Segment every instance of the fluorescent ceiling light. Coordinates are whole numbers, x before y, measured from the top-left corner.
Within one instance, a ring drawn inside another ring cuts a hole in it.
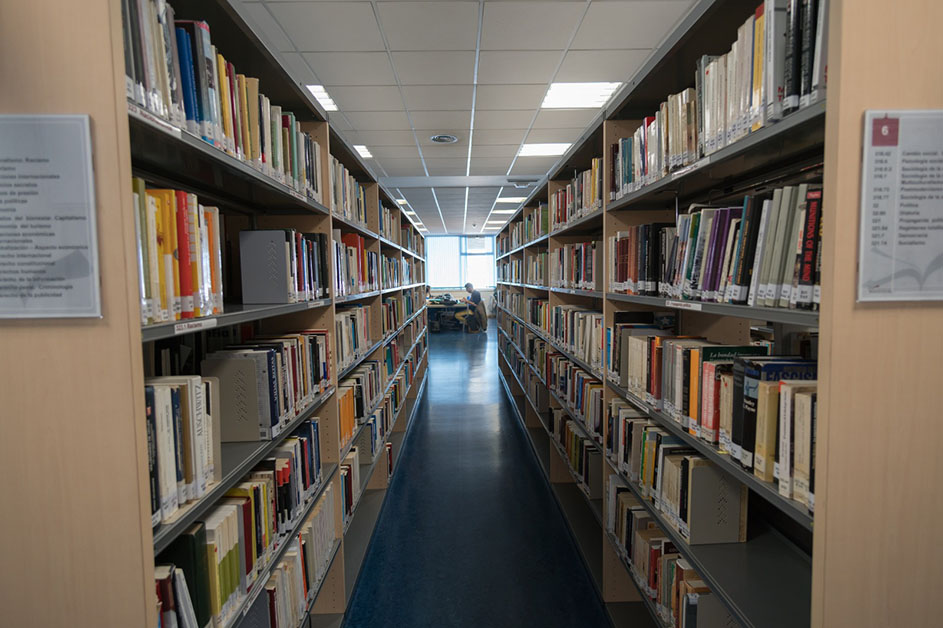
[[[306,85],[307,88],[326,111],[338,111],[338,107],[322,85]]]
[[[535,143],[533,144],[524,144],[519,151],[518,156],[558,156],[562,155],[568,150],[571,145],[570,143]]]
[[[541,105],[542,108],[602,108],[614,93],[623,83],[599,82],[586,82],[582,83],[552,83]]]
[[[369,159],[373,157],[368,148],[364,145],[354,145],[354,148],[362,158]]]
[[[517,212],[519,210],[511,209],[494,209],[493,211],[492,209],[492,214],[512,214]]]
[[[506,223],[506,220],[489,220],[488,219],[487,224],[495,224],[502,225]]]
[[[408,216],[415,216],[416,214],[416,213],[410,210],[407,209],[402,212]]]
[[[486,226],[485,225],[484,230],[495,230],[500,229],[503,227],[497,226]]]
[[[404,199],[396,199],[396,203],[400,205],[405,205],[409,202],[407,200],[403,198]]]
[[[500,197],[496,199],[496,203],[521,203],[525,201],[527,197]]]

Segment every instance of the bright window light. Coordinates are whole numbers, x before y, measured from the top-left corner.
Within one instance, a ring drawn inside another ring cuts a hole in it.
[[[354,148],[362,158],[369,159],[373,157],[368,148],[364,145],[354,145]]]
[[[527,197],[500,197],[496,199],[496,203],[521,203],[525,201]]]
[[[518,156],[558,156],[562,155],[568,150],[571,145],[570,143],[535,143],[533,144],[524,144],[519,151]]]
[[[599,82],[582,82],[578,83],[552,83],[542,103],[541,108],[602,108],[614,93],[623,83]]]
[[[326,111],[337,111],[338,107],[322,85],[306,85],[307,88]]]
[[[492,214],[512,214],[517,212],[517,210],[513,209],[494,209],[493,211],[492,209]]]

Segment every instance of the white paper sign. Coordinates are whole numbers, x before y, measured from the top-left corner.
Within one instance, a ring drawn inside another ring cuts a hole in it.
[[[87,115],[59,115],[15,116],[0,116],[0,318],[97,317],[101,315],[93,180],[89,120]]]
[[[915,110],[911,111],[868,111],[865,118],[860,223],[858,301],[894,301],[943,300],[943,110]]]

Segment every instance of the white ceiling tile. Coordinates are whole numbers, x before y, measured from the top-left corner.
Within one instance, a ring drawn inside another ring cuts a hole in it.
[[[506,157],[509,159],[513,157],[519,149],[520,143],[500,145],[483,145],[473,141],[472,152],[472,159],[483,158]]]
[[[392,52],[393,63],[401,85],[469,85],[473,84],[475,55],[473,51],[451,51],[417,52]]]
[[[305,85],[315,83],[319,80],[299,53],[283,52],[281,54],[286,68],[292,77],[297,83]]]
[[[396,83],[387,52],[315,52],[302,55],[318,77],[320,84],[327,86],[356,85],[369,85],[373,86],[392,85]]]
[[[512,156],[506,157],[497,157],[473,158],[471,164],[470,175],[506,175],[511,162]]]
[[[385,161],[390,159],[419,161],[419,152],[414,142],[408,145],[384,145],[370,146],[371,153],[378,159]]]
[[[549,128],[541,129],[533,129],[528,133],[526,143],[553,143],[574,142],[584,130],[584,127],[579,128],[573,128],[553,129]]]
[[[629,2],[596,2],[592,3],[571,45],[571,49],[593,50],[619,48],[643,49],[656,47],[686,11],[690,4],[689,0],[641,0]]]
[[[540,109],[533,126],[535,129],[542,128],[585,128],[595,117],[599,115],[600,109]]]
[[[471,110],[464,111],[411,111],[410,116],[414,129],[442,132],[454,132],[459,131],[463,134],[467,134],[470,124]],[[421,136],[426,136],[432,133],[422,133]]]
[[[373,111],[369,112],[347,112],[347,116],[350,121],[353,128],[359,131],[384,130],[411,130],[410,124],[405,111]]]
[[[414,159],[388,159],[380,158],[378,161],[388,176],[425,176],[421,161],[418,158]]]
[[[421,148],[422,154],[427,160],[444,158],[455,159],[467,159],[468,150],[466,142],[449,145],[440,145],[423,142]]]
[[[559,157],[519,157],[514,164],[511,171],[511,175],[545,175],[549,170],[559,159]]]
[[[534,115],[534,111],[530,109],[525,110],[476,110],[474,123],[475,129],[510,129],[525,128],[529,127]]]
[[[458,202],[462,202],[462,208],[464,211],[464,203],[466,191],[466,187],[453,187],[449,188],[443,187],[436,187],[435,191],[440,207],[443,211],[444,214],[446,210],[445,204],[452,204]]]
[[[406,101],[408,109],[412,111],[457,110],[471,109],[472,85],[434,85],[432,86],[406,86],[402,88]]]
[[[330,112],[328,115],[328,119],[331,129],[342,131],[351,131],[352,128],[342,112]]]
[[[360,139],[360,142],[368,146],[405,146],[414,142],[414,137],[412,131],[400,130],[372,130],[370,131],[361,131],[357,134]]]
[[[525,129],[510,130],[500,129],[481,129],[474,132],[473,141],[473,146],[478,144],[483,145],[501,145],[520,144],[526,132]]]
[[[446,176],[465,175],[467,163],[464,159],[426,159],[426,165],[431,176]]]
[[[299,52],[318,51],[381,51],[385,48],[370,2],[305,2],[303,3],[276,3],[267,6]]]
[[[346,112],[367,111],[398,111],[403,110],[403,102],[398,88],[393,86],[333,86],[327,91],[341,110]]]
[[[485,4],[481,38],[481,50],[562,50],[566,45],[576,24],[585,7],[584,3],[540,2],[489,2]]]
[[[569,50],[554,80],[558,82],[581,82],[588,81],[611,82],[625,82],[630,79],[649,55],[651,49],[639,49],[635,50]]]
[[[480,53],[478,79],[480,84],[502,84],[545,83],[550,81],[561,57],[561,51],[492,51],[484,50]]]
[[[291,40],[275,19],[271,15],[262,3],[248,2],[243,5],[248,15],[248,19],[257,29],[263,40],[266,41],[276,49],[282,51],[294,51],[294,46]]]
[[[482,84],[477,87],[476,110],[508,110],[535,109],[540,105],[547,90],[547,84],[494,85],[486,85]]]
[[[392,50],[475,50],[477,36],[478,2],[471,2],[438,1],[436,2],[381,2],[376,5],[384,33]]]

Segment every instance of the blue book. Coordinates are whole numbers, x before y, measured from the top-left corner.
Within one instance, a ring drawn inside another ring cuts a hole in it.
[[[193,64],[193,58],[190,37],[186,30],[179,27],[175,29],[179,54],[183,99],[188,131],[195,134],[199,134],[199,126],[202,121],[201,113],[197,96],[196,81]]]

